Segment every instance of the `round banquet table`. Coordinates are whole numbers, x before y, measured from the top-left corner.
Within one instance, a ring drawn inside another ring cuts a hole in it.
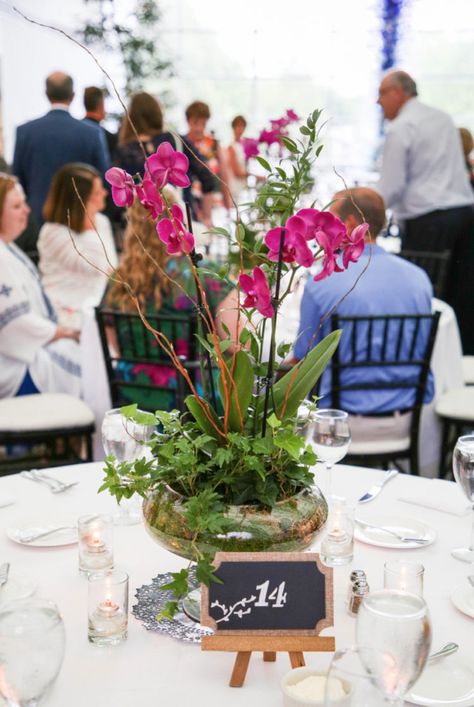
[[[64,618],[67,639],[65,659],[59,677],[43,704],[47,707],[137,707],[155,707],[159,705],[179,705],[183,707],[233,707],[245,701],[246,707],[272,707],[283,704],[278,681],[290,668],[288,654],[279,654],[276,663],[264,663],[260,653],[252,657],[244,687],[237,689],[227,687],[234,660],[234,653],[201,652],[198,645],[181,642],[164,634],[148,631],[130,612],[128,640],[120,646],[103,648],[89,644],[87,638],[87,581],[78,574],[77,545],[49,548],[21,546],[8,539],[5,529],[43,518],[53,523],[67,517],[74,519],[83,514],[115,510],[115,502],[107,493],[96,494],[102,477],[100,462],[51,470],[52,474],[64,480],[79,480],[79,484],[63,493],[54,495],[43,485],[35,484],[16,475],[2,478],[0,482],[0,507],[8,496],[16,498],[15,504],[0,508],[3,531],[0,538],[0,558],[11,563],[11,572],[21,571],[37,584],[37,594],[56,602]],[[471,566],[453,559],[449,553],[453,547],[467,545],[471,519],[468,513],[456,514],[467,506],[464,497],[453,482],[412,477],[399,474],[373,502],[357,507],[357,516],[368,521],[375,515],[392,514],[425,522],[438,533],[433,545],[410,550],[386,549],[356,541],[354,559],[350,565],[334,569],[335,632],[337,648],[354,643],[355,620],[348,615],[345,604],[350,570],[357,568],[366,569],[371,590],[383,586],[383,564],[388,559],[408,559],[422,562],[425,567],[425,598],[430,609],[433,629],[433,650],[452,640],[460,644],[459,655],[472,656],[474,620],[460,612],[451,603],[450,592],[473,572]],[[130,608],[135,602],[135,590],[161,572],[177,570],[186,565],[185,561],[159,547],[139,525],[114,527],[115,565],[130,575]],[[338,465],[333,472],[333,490],[353,502],[380,479],[381,471]],[[305,653],[306,664],[326,667],[331,654]],[[441,509],[425,508],[402,501],[403,497],[427,499]],[[311,549],[318,552],[318,539]],[[332,628],[325,633],[332,636]]]

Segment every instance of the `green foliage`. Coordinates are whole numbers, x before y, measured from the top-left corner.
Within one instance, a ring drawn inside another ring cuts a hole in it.
[[[241,350],[236,353],[234,359],[234,365],[229,361],[229,374],[225,374],[227,387],[230,393],[230,398],[228,414],[229,420],[229,429],[233,431],[243,431],[243,426],[248,418],[248,408],[252,396],[254,380],[253,366],[248,355],[245,351]],[[219,376],[218,387],[221,400],[225,400],[224,387],[222,376]]]

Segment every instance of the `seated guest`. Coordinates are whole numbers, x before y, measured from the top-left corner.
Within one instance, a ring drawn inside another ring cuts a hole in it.
[[[178,140],[170,132],[164,131],[164,124],[162,111],[158,102],[152,95],[140,91],[132,96],[127,115],[123,118],[119,134],[119,142],[115,155],[114,164],[123,169],[133,176],[137,173],[143,176],[145,157],[152,155],[163,142],[169,142],[175,150],[181,148],[189,161],[189,174],[191,179],[198,179],[203,190],[202,220],[207,226],[211,225],[212,194],[215,188],[214,179],[212,174],[203,163],[203,158],[196,150],[190,151],[185,142],[178,144]]]
[[[333,273],[329,278],[316,282],[310,276],[305,286],[300,311],[301,316],[298,336],[294,349],[295,358],[299,360],[329,332],[331,325],[329,314],[334,312],[342,316],[359,316],[427,314],[432,310],[432,287],[428,277],[423,270],[402,258],[390,254],[375,244],[375,239],[385,225],[385,207],[382,197],[372,189],[359,187],[339,192],[334,196],[331,212],[343,221],[349,233],[364,220],[369,224],[364,251],[357,263],[352,263],[349,270]],[[348,412],[368,415],[409,408],[414,402],[414,390],[382,389],[376,390],[341,391],[341,407]],[[357,382],[376,382],[379,374],[381,383],[386,379],[388,369],[373,368],[351,369],[351,375],[357,376]],[[330,371],[322,377],[319,407],[330,407]],[[390,371],[390,381],[405,380],[409,372],[398,367]],[[430,402],[435,391],[431,374],[428,379],[425,402]],[[344,352],[349,344],[343,333],[340,344],[340,358],[344,361]],[[372,337],[373,343],[380,334],[375,326]]]
[[[25,228],[29,211],[22,188],[14,177],[0,174],[0,398],[12,397],[18,395],[48,392],[62,392],[80,395],[80,375],[78,333],[58,325],[51,305],[42,288],[38,271],[25,254],[13,242]]]
[[[229,178],[226,159],[225,155],[219,143],[213,135],[206,133],[206,126],[211,114],[207,104],[200,101],[195,101],[188,106],[185,112],[186,118],[188,125],[188,132],[183,138],[185,144],[189,146],[193,151],[198,151],[204,158],[208,167],[214,175],[218,176],[225,184],[229,184]],[[223,196],[224,206],[228,209],[232,207],[232,203],[228,187],[224,186],[218,179],[215,179],[215,189],[221,191]],[[193,199],[193,204],[198,214],[203,207]],[[185,191],[189,193],[190,187]],[[205,191],[201,184],[202,191]]]
[[[126,312],[137,312],[129,292],[134,293],[143,312],[149,315],[181,315],[184,321],[188,321],[196,306],[196,286],[188,258],[183,255],[168,255],[165,246],[157,236],[155,223],[150,219],[144,207],[136,200],[128,212],[128,224],[124,241],[124,248],[121,262],[109,284],[104,300],[104,306]],[[226,281],[215,279],[208,273],[213,269],[212,263],[205,263],[206,275],[201,277],[209,308],[215,320],[219,336],[226,338],[222,324],[226,325],[231,332],[235,331],[237,315],[237,291]],[[171,388],[176,387],[176,371],[170,367],[140,364],[123,371],[125,377],[129,380],[136,378],[137,382],[150,383]],[[136,388],[131,396],[131,402],[136,402],[149,409],[156,405],[156,409],[172,408],[174,404],[174,394],[154,393],[153,403],[148,392]],[[183,333],[173,343],[178,354],[187,357],[190,353],[185,332],[188,328],[182,327]],[[110,329],[108,333],[109,343],[117,349],[115,333]],[[143,323],[138,319],[135,325],[143,329]],[[131,341],[129,350],[133,353],[134,349]],[[126,357],[126,352],[122,350],[121,355]]]
[[[40,257],[39,266],[42,275],[44,288],[54,307],[60,321],[74,323],[79,329],[81,306],[86,302],[92,306],[98,305],[104,293],[109,275],[117,265],[117,256],[109,219],[101,213],[104,206],[106,193],[100,175],[94,168],[78,163],[66,165],[55,175],[44,208],[45,223],[41,229],[38,241],[38,248]]]

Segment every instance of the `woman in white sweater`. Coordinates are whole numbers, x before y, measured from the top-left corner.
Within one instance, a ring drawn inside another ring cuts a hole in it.
[[[43,286],[54,307],[60,322],[79,328],[81,309],[85,303],[94,306],[100,303],[109,276],[117,264],[117,255],[109,220],[100,212],[104,207],[106,193],[99,173],[93,168],[85,164],[73,163],[64,166],[55,174],[43,211],[46,223],[42,227],[38,238],[39,264]]]

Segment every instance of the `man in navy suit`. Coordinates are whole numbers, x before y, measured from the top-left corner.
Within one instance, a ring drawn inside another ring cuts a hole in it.
[[[46,94],[51,104],[51,110],[44,116],[18,127],[17,132],[13,164],[13,171],[24,188],[29,204],[39,225],[43,223],[42,209],[54,174],[64,165],[71,162],[81,162],[91,165],[104,174],[110,165],[99,133],[94,127],[72,117],[69,112],[69,107],[74,97],[73,82],[71,77],[61,72],[55,72],[46,79]]]

